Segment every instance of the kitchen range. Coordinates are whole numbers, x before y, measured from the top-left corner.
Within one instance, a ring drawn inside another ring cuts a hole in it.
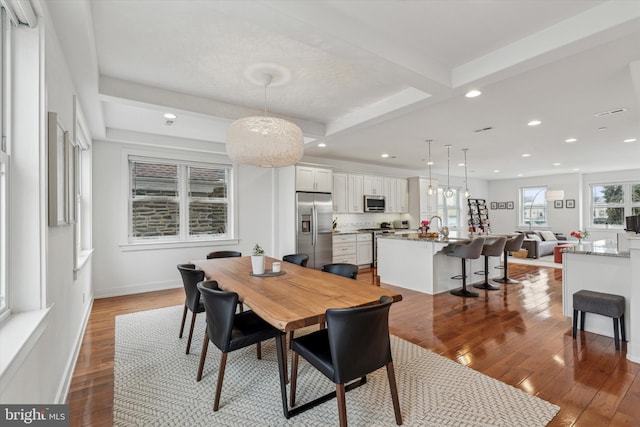
[[[372,232],[373,243],[372,247],[373,252],[372,261],[372,267],[377,267],[377,237],[387,234],[392,234],[396,232],[396,230],[405,230],[409,228],[409,222],[406,220],[396,220],[393,225],[388,222],[382,222],[378,228],[364,228],[357,230],[363,232]]]

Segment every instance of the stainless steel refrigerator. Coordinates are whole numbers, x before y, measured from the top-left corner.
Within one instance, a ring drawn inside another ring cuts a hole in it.
[[[323,193],[296,192],[296,241],[297,253],[304,253],[310,256],[306,267],[321,269],[323,265],[332,263],[332,201],[331,194]]]

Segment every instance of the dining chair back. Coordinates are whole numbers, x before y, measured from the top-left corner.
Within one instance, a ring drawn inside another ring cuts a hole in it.
[[[204,271],[197,269],[194,264],[179,264],[177,267],[181,275],[185,292],[185,301],[179,336],[179,338],[182,338],[188,310],[192,312],[191,324],[186,349],[186,354],[189,354],[197,312],[198,313],[204,312],[204,306],[201,301],[199,292],[197,288],[197,283],[205,279]]]
[[[217,280],[201,281],[197,286],[203,300],[207,318],[206,332],[203,343],[197,377],[197,381],[201,381],[209,340],[222,352],[219,369],[213,410],[218,411],[221,391],[228,353],[257,343],[257,358],[261,359],[261,350],[260,343],[265,340],[279,336],[283,333],[266,322],[250,310],[239,313],[235,313],[238,302],[238,294],[234,292],[227,292],[219,289]]]
[[[306,267],[309,257],[307,254],[299,253],[295,254],[292,254],[283,256],[283,261],[284,261],[302,266],[302,267]]]
[[[327,264],[322,267],[322,271],[327,272],[334,274],[339,275],[353,279],[357,279],[358,270],[358,266],[353,264],[347,263],[333,263],[331,264]]]
[[[291,402],[291,406],[295,406],[298,358],[301,356],[328,378],[336,384],[336,394],[341,427],[347,425],[345,390],[345,383],[361,377],[361,384],[366,382],[366,375],[384,366],[386,368],[397,425],[402,425],[402,420],[390,344],[388,319],[390,306],[393,301],[391,297],[383,296],[377,304],[368,306],[342,309],[330,309],[326,311],[327,328],[294,339],[292,345]]]
[[[240,257],[242,256],[241,252],[237,251],[225,250],[220,250],[222,251],[217,251],[211,252],[207,255],[207,259],[225,258],[234,257]]]

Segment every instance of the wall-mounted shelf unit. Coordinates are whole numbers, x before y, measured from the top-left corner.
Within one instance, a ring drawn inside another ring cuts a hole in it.
[[[490,224],[488,214],[488,208],[485,199],[476,199],[468,198],[468,206],[469,210],[468,213],[469,217],[468,224],[468,229],[470,233],[481,233],[486,234],[491,232]]]

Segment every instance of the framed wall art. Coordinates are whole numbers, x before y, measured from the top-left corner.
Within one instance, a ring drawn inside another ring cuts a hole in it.
[[[506,209],[506,202],[499,202],[498,205],[498,209]]]
[[[67,164],[65,154],[67,150],[67,145],[68,133],[58,121],[57,113],[53,112],[48,112],[48,168],[48,208],[49,226],[60,226],[66,224],[67,208],[67,173],[65,168]]]
[[[554,208],[563,208],[563,200],[555,200],[554,203]]]
[[[568,208],[575,208],[575,199],[567,199],[565,203],[567,209]]]
[[[506,208],[509,209],[514,209],[514,202],[512,201],[508,201],[506,204]]]
[[[496,210],[498,205],[497,202],[491,202],[490,205],[490,209],[492,210]]]

